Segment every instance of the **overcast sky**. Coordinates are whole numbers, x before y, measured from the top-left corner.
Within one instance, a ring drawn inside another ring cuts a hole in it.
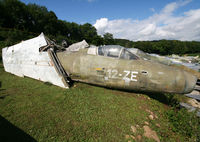
[[[65,20],[71,22],[75,22],[79,24],[83,24],[87,22],[95,26],[99,34],[102,35],[107,32],[112,33],[115,38],[122,38],[136,41],[141,40],[153,40],[166,39],[187,40],[191,41],[192,40],[200,41],[200,0],[134,0],[55,0],[21,0],[22,2],[29,3],[34,3],[45,6],[50,10],[54,11],[59,19]]]

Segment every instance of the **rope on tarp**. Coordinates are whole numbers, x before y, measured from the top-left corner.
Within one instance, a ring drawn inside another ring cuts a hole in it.
[[[51,59],[58,74],[62,77],[63,83],[64,83],[66,87],[70,87],[72,82],[71,78],[70,78],[68,73],[65,71],[60,62],[56,54],[52,48],[48,49],[47,51]]]

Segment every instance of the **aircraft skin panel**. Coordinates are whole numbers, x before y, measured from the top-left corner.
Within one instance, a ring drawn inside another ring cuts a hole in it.
[[[66,71],[70,71],[71,76],[70,77],[75,80],[85,82],[92,84],[104,86],[112,88],[123,89],[128,90],[156,92],[181,93],[187,93],[192,91],[196,83],[196,77],[195,77],[188,73],[172,67],[157,63],[149,61],[139,60],[129,60],[112,58],[103,56],[86,54],[88,49],[82,49],[81,51],[74,53],[68,54],[64,52],[58,53],[57,54],[60,61]]]
[[[9,72],[18,76],[22,77],[26,76],[32,78],[45,82],[49,82],[55,85],[59,86],[63,88],[68,88],[63,82],[61,77],[60,77],[56,71],[50,58],[47,52],[39,52],[39,48],[43,46],[47,45],[45,38],[43,34],[41,34],[41,35],[35,38],[25,41],[13,46],[4,48],[2,50],[3,63],[5,71]]]

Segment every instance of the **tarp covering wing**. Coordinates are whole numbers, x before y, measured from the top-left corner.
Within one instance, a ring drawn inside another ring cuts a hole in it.
[[[46,82],[49,82],[53,84],[64,88],[68,88],[67,84],[64,81],[62,76],[57,72],[51,59],[47,52],[39,52],[39,48],[47,45],[47,42],[43,33],[40,35],[32,39],[27,40],[15,45],[8,47],[2,49],[3,64],[4,66],[5,71],[9,72],[18,76],[23,77],[25,76],[29,77]]]

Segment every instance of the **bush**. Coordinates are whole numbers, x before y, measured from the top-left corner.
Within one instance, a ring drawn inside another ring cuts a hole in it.
[[[178,133],[182,135],[185,135],[191,138],[195,138],[197,140],[195,141],[200,141],[200,118],[195,115],[197,114],[193,112],[189,112],[185,109],[182,109],[180,110],[176,108],[175,108],[171,110],[167,112],[166,111],[166,115],[168,119],[171,124],[171,127],[173,131]]]

